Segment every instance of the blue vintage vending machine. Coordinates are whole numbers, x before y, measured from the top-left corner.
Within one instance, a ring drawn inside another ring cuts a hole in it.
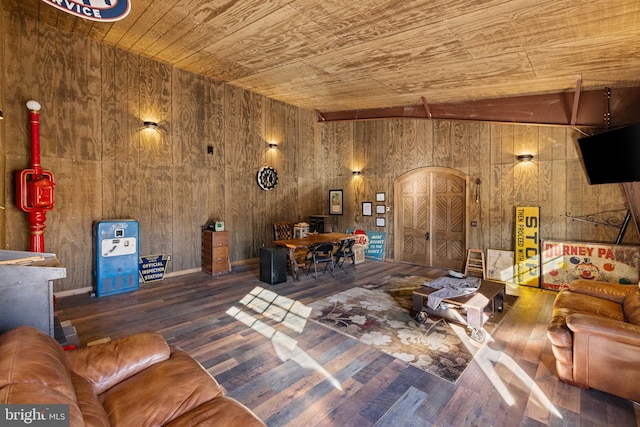
[[[94,222],[95,244],[95,263],[96,293],[98,297],[137,290],[139,286],[139,221],[128,219],[108,220]]]

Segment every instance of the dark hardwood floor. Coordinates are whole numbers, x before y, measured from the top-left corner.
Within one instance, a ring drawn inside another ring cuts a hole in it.
[[[107,337],[113,339],[143,331],[158,331],[170,342],[186,350],[214,375],[228,393],[252,409],[270,426],[639,426],[640,405],[596,390],[582,390],[559,381],[555,375],[554,360],[546,335],[546,327],[555,293],[538,289],[507,286],[507,293],[520,296],[490,339],[478,352],[475,359],[455,384],[431,375],[315,322],[280,322],[258,314],[245,306],[244,297],[257,286],[297,302],[288,312],[290,316],[304,311],[305,305],[346,289],[373,282],[389,274],[400,273],[436,278],[445,272],[411,265],[367,261],[348,273],[337,271],[335,280],[328,273],[319,277],[305,276],[300,281],[269,285],[259,281],[259,267],[257,262],[234,266],[234,271],[227,275],[213,277],[205,273],[193,273],[142,285],[138,291],[98,298],[86,294],[57,299],[56,313],[60,320],[70,320],[77,331],[82,344]],[[303,326],[300,333],[295,326]]]

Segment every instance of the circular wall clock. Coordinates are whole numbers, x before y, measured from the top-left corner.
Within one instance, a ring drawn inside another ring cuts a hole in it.
[[[257,182],[260,187],[264,190],[271,190],[275,188],[278,182],[277,171],[273,168],[268,166],[264,166],[260,168],[257,174]]]

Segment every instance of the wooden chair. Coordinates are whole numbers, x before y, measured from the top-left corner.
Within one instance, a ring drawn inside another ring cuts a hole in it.
[[[274,233],[274,240],[285,240],[293,238],[293,227],[291,223],[283,221],[273,223]],[[296,249],[294,252],[294,259],[296,263],[298,268],[304,270],[306,267],[308,255],[308,249]]]
[[[274,240],[285,240],[293,238],[293,228],[291,223],[282,221],[280,222],[276,222],[273,224],[274,232]]]

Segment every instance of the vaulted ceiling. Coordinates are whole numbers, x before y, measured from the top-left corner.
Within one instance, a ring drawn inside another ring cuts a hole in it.
[[[395,0],[130,0],[131,10],[125,19],[111,23],[97,22],[79,18],[55,9],[41,0],[3,0],[7,9],[135,53],[297,106],[325,113],[346,110],[376,109],[400,106],[437,104],[516,96],[565,93],[570,91],[640,86],[640,2],[636,0]]]

